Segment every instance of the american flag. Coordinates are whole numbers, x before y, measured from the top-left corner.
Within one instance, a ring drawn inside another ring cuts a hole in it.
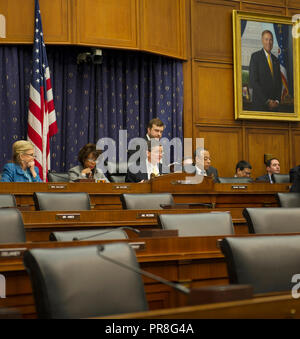
[[[35,145],[36,161],[36,165],[39,169],[40,176],[43,181],[47,181],[47,173],[50,168],[50,137],[57,133],[57,127],[56,118],[50,74],[44,41],[41,18],[38,0],[35,0],[35,20],[32,68],[32,77],[30,85],[29,103],[28,124],[28,139]]]

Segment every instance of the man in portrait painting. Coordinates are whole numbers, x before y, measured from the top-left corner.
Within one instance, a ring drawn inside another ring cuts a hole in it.
[[[249,68],[249,87],[253,89],[252,100],[252,109],[258,111],[269,111],[274,112],[278,111],[281,98],[282,88],[282,82],[280,70],[280,63],[277,57],[271,53],[273,46],[273,36],[272,32],[268,30],[264,30],[261,35],[261,39],[263,47],[260,51],[254,52],[251,56]]]

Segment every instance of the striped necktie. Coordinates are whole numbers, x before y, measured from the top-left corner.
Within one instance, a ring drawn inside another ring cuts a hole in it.
[[[273,68],[271,58],[270,53],[268,53],[268,59],[267,57],[268,61],[268,62],[272,76],[273,76]]]

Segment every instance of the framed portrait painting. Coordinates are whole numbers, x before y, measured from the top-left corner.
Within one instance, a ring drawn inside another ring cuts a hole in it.
[[[253,119],[295,121],[300,121],[299,104],[299,39],[300,33],[298,33],[300,14],[293,17],[284,17],[239,11],[233,10],[234,71],[235,113],[235,119]]]

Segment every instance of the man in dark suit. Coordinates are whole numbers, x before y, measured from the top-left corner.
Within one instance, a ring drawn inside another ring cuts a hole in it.
[[[259,51],[252,53],[249,68],[249,87],[253,89],[252,101],[253,105],[253,110],[260,111],[278,111],[282,89],[282,83],[280,69],[280,61],[271,53],[273,46],[273,34],[268,30],[262,31],[262,42],[263,48]]]
[[[149,180],[153,177],[158,176],[162,174],[162,165],[160,162],[162,158],[162,146],[157,139],[152,139],[147,141],[147,150],[144,150],[146,154],[143,158],[143,153],[140,160],[135,164],[133,169],[132,165],[134,164],[129,165],[129,170],[126,176],[125,182],[143,182]]]
[[[299,165],[291,169],[290,170],[289,174],[290,176],[290,181],[292,182],[292,186],[291,187],[290,192],[295,192],[300,193],[300,165]]]
[[[267,174],[261,176],[257,178],[256,177],[256,181],[266,182],[270,183],[274,183],[273,176],[273,174],[279,174],[280,172],[280,163],[278,159],[277,158],[273,158],[271,159],[270,159],[266,162],[266,166]]]
[[[154,139],[160,140],[162,138],[163,132],[165,127],[163,122],[158,118],[152,118],[154,119],[150,120],[147,126],[147,132],[144,138],[147,141]],[[130,163],[130,157],[136,152],[140,150],[140,148],[138,145],[135,150],[128,150],[127,157]]]
[[[209,151],[207,149],[199,148],[195,150],[195,174],[200,175],[208,176],[212,176],[215,182],[218,182],[218,173],[217,169],[212,166],[211,165],[211,159]]]

